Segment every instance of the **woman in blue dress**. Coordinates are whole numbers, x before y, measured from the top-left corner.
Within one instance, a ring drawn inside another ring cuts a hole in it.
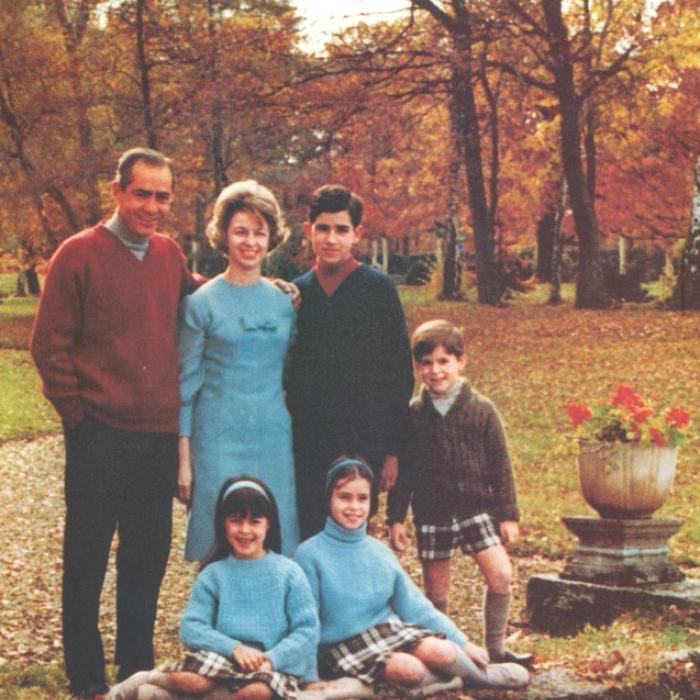
[[[207,232],[211,245],[228,257],[227,271],[209,281],[183,301],[179,337],[181,398],[178,489],[180,500],[191,505],[184,558],[202,561],[214,547],[213,517],[218,491],[231,474],[248,473],[268,484],[278,502],[284,554],[293,554],[299,541],[290,422],[282,386],[283,368],[294,324],[294,310],[289,296],[261,276],[261,267],[267,253],[284,238],[285,226],[274,194],[253,180],[228,185],[218,196]]]

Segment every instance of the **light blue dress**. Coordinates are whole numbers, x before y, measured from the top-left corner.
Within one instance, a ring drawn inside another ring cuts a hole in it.
[[[220,487],[230,477],[244,473],[262,479],[270,488],[278,504],[284,554],[292,555],[299,543],[290,418],[286,407],[282,381],[284,364],[294,325],[294,311],[289,297],[265,279],[252,286],[237,286],[220,276],[211,280],[182,302],[179,337],[181,410],[180,415],[180,435],[191,437],[194,480],[192,507],[188,524],[185,557],[190,560],[202,560],[214,547],[213,517]]]

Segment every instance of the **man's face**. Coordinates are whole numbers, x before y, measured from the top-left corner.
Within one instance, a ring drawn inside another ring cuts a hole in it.
[[[341,265],[351,257],[353,246],[360,240],[362,233],[362,226],[353,227],[348,211],[344,210],[336,213],[322,212],[313,223],[307,221],[304,225],[306,234],[310,241],[320,267],[337,267]]]
[[[123,191],[116,181],[112,183],[112,193],[117,205],[117,210],[121,218],[128,229],[133,235],[147,237],[156,232],[160,224],[169,212],[172,198],[172,174],[168,166],[152,166],[139,159],[134,165],[131,180]]]

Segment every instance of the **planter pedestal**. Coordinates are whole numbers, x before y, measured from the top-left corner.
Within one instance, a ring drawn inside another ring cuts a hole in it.
[[[564,525],[579,538],[579,545],[564,568],[560,578],[611,585],[624,586],[674,582],[682,580],[684,576],[675,563],[668,559],[667,540],[679,530],[682,524],[681,520],[669,518],[645,519],[612,519],[577,516],[562,518]]]
[[[598,625],[608,624],[624,611],[635,608],[660,609],[670,605],[682,605],[697,608],[700,604],[700,581],[687,579],[668,557],[667,540],[681,528],[682,520],[668,518],[650,519],[612,519],[579,516],[562,518],[564,525],[579,538],[579,544],[560,575],[532,576],[527,585],[527,614],[531,625],[555,635],[576,633],[587,624]]]

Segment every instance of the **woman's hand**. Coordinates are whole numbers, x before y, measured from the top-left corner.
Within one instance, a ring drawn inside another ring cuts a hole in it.
[[[178,444],[178,453],[179,459],[177,483],[177,498],[184,504],[189,506],[192,499],[193,471],[191,458],[190,437],[180,437]]]
[[[262,669],[266,663],[271,668],[270,662],[265,653],[257,649],[242,644],[238,644],[233,648],[232,656],[235,662],[242,671],[250,673]]]

